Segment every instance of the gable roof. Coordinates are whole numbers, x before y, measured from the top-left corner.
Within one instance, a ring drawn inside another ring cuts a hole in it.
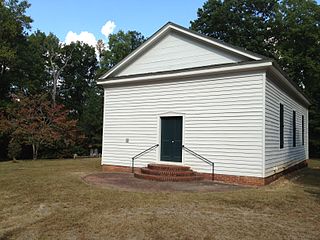
[[[155,33],[144,43],[134,51],[103,75],[98,79],[103,80],[111,76],[116,72],[118,72],[125,67],[131,62],[137,58],[147,49],[153,46],[158,40],[162,38],[170,32],[174,31],[197,40],[206,44],[208,44],[214,47],[222,49],[226,51],[249,59],[254,61],[261,60],[265,60],[270,58],[248,51],[242,48],[231,45],[224,42],[204,35],[171,22],[169,22],[166,24]]]

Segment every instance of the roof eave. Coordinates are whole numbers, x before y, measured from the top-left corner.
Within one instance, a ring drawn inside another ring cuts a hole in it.
[[[312,105],[310,100],[308,98],[302,91],[298,85],[287,76],[287,75],[274,60],[272,66],[270,69],[273,74],[277,76],[278,80],[279,79],[297,95],[308,107]]]
[[[256,61],[243,62],[231,64],[213,65],[209,66],[192,68],[176,70],[171,71],[157,72],[146,74],[140,74],[124,76],[111,78],[103,81],[99,81],[98,84],[106,86],[108,85],[129,83],[146,81],[150,81],[159,79],[163,80],[168,79],[180,78],[189,77],[227,73],[241,71],[246,71],[264,69],[268,67],[272,66],[272,61],[264,60]]]

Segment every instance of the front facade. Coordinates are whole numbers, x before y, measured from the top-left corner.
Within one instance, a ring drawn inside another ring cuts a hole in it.
[[[174,24],[168,23],[156,33],[145,43],[102,77],[100,82],[104,87],[104,118],[102,164],[105,170],[129,170],[132,157],[152,146],[159,145],[135,161],[135,167],[144,167],[150,163],[174,164],[190,166],[193,170],[209,176],[212,170],[210,165],[184,150],[184,146],[211,161],[215,163],[214,178],[221,181],[257,185],[261,185],[267,183],[280,173],[293,167],[302,165],[308,157],[308,110],[309,102],[286,77],[282,74],[271,60],[252,53],[197,34]]]

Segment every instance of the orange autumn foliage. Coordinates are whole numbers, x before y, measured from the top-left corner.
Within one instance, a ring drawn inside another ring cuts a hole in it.
[[[77,121],[68,119],[68,115],[69,111],[65,109],[63,105],[56,104],[54,107],[49,100],[47,94],[41,95],[26,96],[22,94],[13,96],[12,101],[12,105],[0,113],[0,132],[10,134],[11,138],[24,144],[32,146],[33,152],[33,159],[37,159],[38,155],[38,151],[41,146],[53,146],[58,142],[62,142],[67,146],[71,146],[74,142],[77,136],[77,128],[76,130]]]

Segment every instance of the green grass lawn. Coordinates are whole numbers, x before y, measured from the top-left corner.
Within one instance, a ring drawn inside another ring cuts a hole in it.
[[[309,162],[309,168],[301,170],[293,175],[291,179],[283,179],[266,187],[256,188],[248,188],[235,191],[206,193],[160,192],[155,193],[139,192],[128,192],[111,188],[103,188],[86,184],[81,180],[81,176],[100,171],[100,164],[98,159],[79,159],[75,160],[47,160],[8,162],[0,162],[0,239],[319,239],[320,233],[320,160],[313,160]]]

